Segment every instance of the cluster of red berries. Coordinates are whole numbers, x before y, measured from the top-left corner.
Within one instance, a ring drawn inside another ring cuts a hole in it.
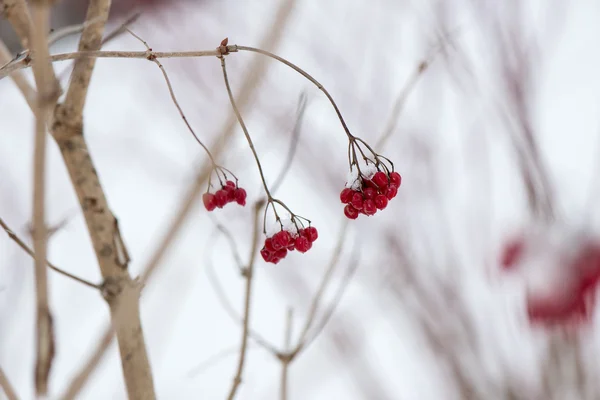
[[[318,232],[316,228],[310,226],[306,228],[300,228],[297,233],[292,233],[286,230],[282,230],[278,232],[271,237],[266,238],[264,245],[260,252],[264,260],[271,263],[276,264],[287,256],[288,252],[291,251],[296,250],[301,253],[305,253],[312,248],[312,243],[318,239]]]
[[[389,200],[393,199],[396,195],[401,184],[401,175],[396,172],[392,172],[388,175],[384,172],[378,170],[371,179],[365,179],[359,176],[357,179],[361,181],[360,189],[356,190],[349,187],[344,188],[340,194],[340,199],[343,204],[346,204],[344,211],[345,216],[350,219],[357,219],[360,213],[369,216],[374,215],[378,210],[382,210],[386,208]]]
[[[235,202],[241,206],[245,206],[247,193],[246,193],[245,189],[238,187],[237,184],[232,181],[228,180],[222,187],[213,194],[208,192],[203,194],[202,199],[205,207],[208,211],[212,211],[216,208],[223,208],[227,203]]]

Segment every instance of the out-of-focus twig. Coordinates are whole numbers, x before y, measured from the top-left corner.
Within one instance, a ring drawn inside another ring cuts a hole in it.
[[[4,394],[5,393],[8,400],[18,400],[18,397],[12,385],[5,374],[2,368],[0,366],[0,388],[4,390]]]
[[[297,148],[307,102],[307,96],[305,92],[302,92],[299,98],[295,122],[292,131],[292,136],[288,152],[285,159],[285,163],[271,187],[271,193],[274,194],[283,182],[292,164]]]
[[[291,360],[290,358],[281,358],[281,367],[280,390],[280,400],[288,400],[288,371]],[[286,315],[286,321],[284,335],[284,341],[283,348],[285,353],[289,353],[290,349],[292,332],[293,314],[293,308],[288,308]]]
[[[0,18],[3,18],[9,21],[20,40],[22,47],[25,49],[29,48],[32,20],[25,0],[0,0]]]
[[[307,336],[315,320],[317,312],[321,302],[322,297],[328,285],[339,262],[340,258],[345,242],[348,230],[348,220],[344,219],[339,233],[337,242],[326,271],[316,292],[312,299],[308,314],[302,329],[297,343],[293,350],[290,353],[290,357],[293,358],[303,350],[307,342]]]

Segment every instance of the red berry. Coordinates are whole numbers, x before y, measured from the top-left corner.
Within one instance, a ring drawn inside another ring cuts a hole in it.
[[[397,195],[398,189],[395,185],[391,184],[391,186],[390,184],[386,193],[387,198],[390,200],[394,198]]]
[[[311,226],[307,227],[304,232],[306,237],[308,238],[310,242],[313,242],[317,240],[318,236],[318,232],[316,228]]]
[[[287,248],[288,251],[292,251],[295,250],[295,239],[292,239],[288,245]]]
[[[210,193],[204,193],[202,197],[202,200],[205,207],[208,211],[213,211],[216,207],[216,205],[214,199],[215,198],[214,194]]]
[[[373,176],[372,180],[380,189],[384,188],[388,186],[388,179],[385,173],[381,171],[379,171]]]
[[[264,247],[269,251],[274,253],[276,251],[274,247],[273,248],[272,238],[267,238],[265,241]]]
[[[371,180],[364,179],[362,183],[363,183],[363,188],[372,188],[376,190],[378,190],[378,188],[376,184]]]
[[[390,182],[396,186],[398,189],[401,185],[401,175],[397,172],[391,172],[389,176]]]
[[[282,248],[276,252],[274,256],[279,259],[282,259],[286,257],[287,255],[288,250],[286,248]]]
[[[308,238],[307,238],[303,236],[299,236],[295,241],[295,246],[296,250],[302,253],[304,253],[308,251],[311,247],[311,243]]]
[[[374,200],[369,199],[364,202],[364,204],[363,211],[365,215],[373,215],[377,212],[377,208],[375,204]]]
[[[351,189],[349,188],[345,188],[341,191],[340,195],[340,199],[343,204],[346,204],[350,202],[354,193],[355,192]]]
[[[288,248],[287,247],[291,238],[289,232],[285,231],[281,231],[272,236],[272,242],[273,246],[276,250]]]
[[[267,248],[263,247],[260,252],[260,253],[263,258],[265,262],[270,262],[272,259],[273,253],[268,250]]]
[[[382,210],[386,208],[388,204],[388,199],[385,195],[381,194],[380,194],[375,197],[374,201],[377,208],[377,209]]]
[[[235,200],[239,205],[244,206],[246,205],[246,200],[247,194],[244,188],[238,188],[236,190],[235,188],[234,194]]]
[[[363,189],[363,194],[365,199],[374,199],[377,194],[377,190],[373,188],[369,187],[366,187],[368,188]]]
[[[357,219],[358,215],[359,215],[359,211],[354,208],[351,204],[349,204],[345,206],[344,211],[344,215],[349,219],[353,219],[351,220]]]
[[[358,210],[362,210],[363,206],[363,203],[364,199],[362,193],[358,192],[355,192],[352,197],[352,199],[351,203],[354,208]]]
[[[226,180],[226,185],[224,186],[234,188],[236,187],[236,185],[233,181],[229,180],[227,182]]]
[[[273,257],[270,262],[274,264],[278,264],[281,260],[280,258],[273,256]]]
[[[235,201],[235,188],[227,185],[222,188],[227,194],[227,203]]]
[[[219,189],[215,194],[214,200],[215,204],[218,208],[222,208],[227,204],[227,200],[228,196],[226,191],[222,189]]]

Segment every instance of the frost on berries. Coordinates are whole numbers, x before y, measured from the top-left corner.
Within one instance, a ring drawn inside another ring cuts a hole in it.
[[[502,270],[517,273],[524,278],[527,290],[526,300],[528,317],[532,324],[547,326],[564,326],[589,322],[595,307],[596,292],[600,281],[600,238],[590,233],[562,226],[535,227],[517,237],[507,241],[501,253],[499,263]]]
[[[202,199],[204,205],[207,211],[212,211],[218,208],[223,208],[226,204],[234,202],[242,206],[246,206],[246,191],[231,180],[227,180],[224,185],[222,184],[220,189],[213,193],[207,192],[203,194]]]
[[[318,239],[318,232],[316,228],[312,226],[304,228],[298,228],[294,222],[290,219],[281,219],[267,229],[267,236],[260,253],[264,261],[276,264],[286,257],[289,252],[296,251],[304,253],[311,249],[313,243]]]
[[[360,167],[360,174],[357,165],[352,165],[345,188],[340,192],[340,201],[345,204],[344,211],[344,215],[350,219],[356,219],[361,214],[368,216],[374,215],[379,211],[384,210],[388,205],[389,201],[396,197],[399,188],[401,183],[401,178],[400,174],[387,168],[381,168],[372,162],[368,162]]]

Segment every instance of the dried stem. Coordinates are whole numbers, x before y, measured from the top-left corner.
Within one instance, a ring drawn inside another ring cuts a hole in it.
[[[253,47],[234,45],[235,49],[238,50],[253,52],[261,54],[276,60],[284,64],[299,73],[314,84],[319,89],[324,93],[332,105],[348,138],[352,141],[354,137],[350,132],[344,119],[336,103],[333,98],[323,85],[305,71],[296,65],[287,60],[268,51]]]
[[[47,133],[46,128],[47,117],[56,104],[60,91],[49,59],[49,52],[46,33],[49,25],[50,5],[48,1],[37,0],[32,4],[32,16],[33,24],[30,33],[30,37],[33,53],[33,71],[38,91],[34,113],[36,118],[33,169],[33,199],[32,204],[33,226],[33,244],[35,259],[36,305],[37,312],[36,333],[37,344],[35,375],[36,395],[41,396],[46,396],[48,392],[48,379],[54,356],[54,340],[52,316],[49,308],[48,299],[47,274],[47,248],[48,232],[46,224],[45,207],[46,182],[45,178]]]
[[[199,138],[191,126],[186,117],[182,109],[177,100],[169,78],[167,73],[165,69],[158,59],[153,55],[152,48],[150,48],[146,41],[127,28],[123,29],[128,32],[142,43],[146,47],[148,52],[147,59],[153,62],[158,66],[162,73],[168,88],[170,96],[180,115],[189,131],[192,135],[196,141],[205,151],[213,165],[213,167],[218,167],[212,155],[209,150],[206,146]]]
[[[145,51],[98,51],[82,51],[58,54],[50,56],[50,62],[84,59],[109,58],[134,59],[147,59],[148,53]],[[217,56],[221,53],[217,50],[207,50],[205,51],[190,51],[168,52],[152,52],[156,58],[193,58],[198,57]],[[27,56],[0,68],[0,79],[4,78],[14,72],[31,66],[31,62]],[[228,52],[236,52],[235,46],[228,46]]]
[[[29,255],[35,259],[35,254],[32,249],[27,246],[24,241],[20,239],[8,225],[0,217],[0,227],[4,229],[10,239],[11,239]],[[95,289],[99,289],[100,285],[95,284],[71,274],[57,267],[48,261],[46,261],[47,266],[52,270],[64,276],[74,280],[87,286]]]
[[[273,199],[267,184],[265,178],[261,163],[247,128],[244,122],[240,112],[236,105],[234,97],[232,93],[227,73],[226,67],[225,56],[220,56],[221,65],[225,84],[229,99],[234,112],[239,123],[243,131],[254,158],[260,174],[261,180],[269,202],[270,203]]]
[[[18,397],[12,385],[5,374],[2,368],[0,366],[0,386],[4,391],[8,400],[18,400]]]

